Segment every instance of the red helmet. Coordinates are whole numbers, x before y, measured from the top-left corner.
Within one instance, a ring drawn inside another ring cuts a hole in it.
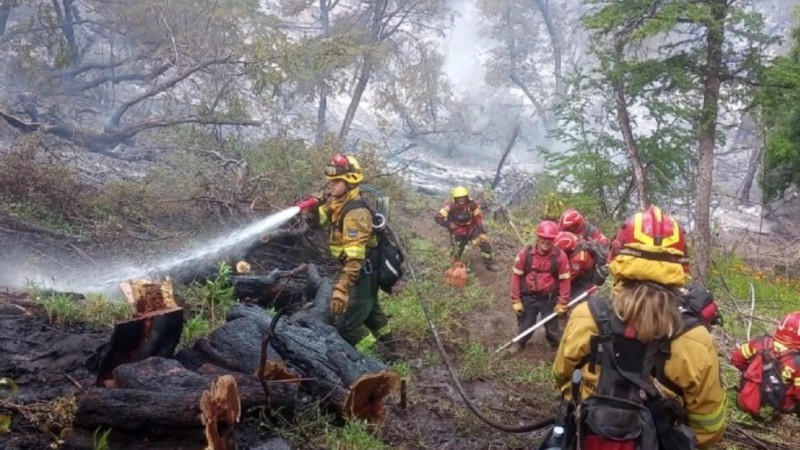
[[[564,231],[568,231],[574,233],[578,233],[582,231],[584,227],[585,221],[584,217],[576,210],[571,208],[564,211],[561,216],[559,222],[559,230]]]
[[[788,346],[792,348],[800,348],[800,311],[789,313],[783,317],[775,333],[775,338]]]
[[[609,269],[616,279],[649,281],[682,288],[689,280],[688,247],[683,229],[675,219],[664,213],[657,207],[652,206],[645,211],[637,213],[623,224],[612,244]]]
[[[536,227],[536,234],[539,238],[548,239],[555,239],[558,233],[558,227],[555,222],[549,221],[543,221]]]
[[[645,211],[637,213],[623,225],[615,239],[622,248],[631,244],[640,244],[662,249],[673,249],[679,251],[683,257],[687,254],[687,246],[683,229],[675,219],[664,213],[657,206],[652,206]]]
[[[577,247],[579,243],[578,237],[573,233],[565,231],[559,231],[555,238],[554,245],[562,249],[565,253],[570,253],[574,252]]]

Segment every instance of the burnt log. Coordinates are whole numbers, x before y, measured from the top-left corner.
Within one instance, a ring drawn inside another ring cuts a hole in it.
[[[268,330],[270,322],[259,320],[253,317],[244,317],[234,318],[229,314],[227,323],[215,330],[206,338],[201,338],[196,341],[192,348],[183,350],[176,355],[176,359],[189,368],[197,370],[205,364],[210,364],[233,371],[252,374],[258,374],[261,362],[261,350],[265,334]],[[281,380],[302,378],[300,374],[284,361],[271,345],[267,345],[264,377],[268,380]],[[246,310],[260,311],[258,308],[242,308]]]
[[[178,307],[166,310],[150,312],[134,319],[122,322],[116,324],[111,338],[111,346],[100,362],[96,381],[96,385],[100,386],[111,379],[113,370],[121,364],[138,361],[153,356],[171,357],[180,340],[183,324],[183,309]]]
[[[299,277],[292,271],[280,271],[276,269],[266,275],[237,275],[232,277],[236,297],[243,301],[253,302],[263,307],[281,309],[301,304],[304,300],[304,294],[306,287],[305,277]]]
[[[278,323],[270,344],[288,365],[304,376],[302,387],[324,402],[331,410],[346,417],[355,417],[372,421],[381,420],[385,415],[384,399],[395,387],[399,379],[398,375],[383,363],[364,357],[340,337],[335,328],[317,320],[308,320],[310,316],[298,320],[293,317]],[[265,330],[270,326],[271,318],[266,312],[257,308],[235,305],[229,313],[229,319],[247,317],[256,322]],[[321,287],[317,296],[325,296]]]
[[[115,388],[93,388],[79,398],[75,426],[92,430],[99,426],[151,435],[171,434],[170,430],[177,430],[178,434],[191,433],[190,428],[201,435],[203,431],[200,414],[202,392],[210,387],[211,383],[224,376],[229,376],[236,380],[240,404],[243,410],[266,405],[272,411],[279,411],[290,416],[295,411],[297,399],[297,383],[283,381],[269,382],[269,399],[259,380],[253,375],[232,372],[209,365],[201,367],[199,373],[190,371],[174,360],[154,357],[136,363],[121,365],[113,371]]]

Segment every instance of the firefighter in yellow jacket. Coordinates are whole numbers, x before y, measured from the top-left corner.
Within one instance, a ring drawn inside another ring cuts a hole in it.
[[[580,386],[583,415],[591,418],[584,421],[582,440],[584,450],[601,449],[615,439],[607,429],[603,429],[603,414],[591,414],[591,408],[601,404],[604,395],[632,400],[624,396],[626,382],[630,386],[634,402],[646,392],[650,394],[644,398],[658,400],[686,414],[685,418],[676,422],[674,415],[669,419],[666,436],[676,429],[691,430],[681,434],[684,443],[693,438],[699,448],[705,449],[722,439],[725,426],[726,397],[721,380],[719,359],[712,337],[706,327],[698,326],[684,330],[678,306],[677,289],[688,283],[686,259],[687,247],[683,230],[678,222],[654,206],[646,211],[638,213],[623,225],[618,235],[619,243],[609,268],[619,284],[610,299],[594,298],[575,307],[571,313],[552,367],[557,384],[566,399],[571,399],[571,379],[574,370],[581,369],[583,377]],[[664,445],[659,434],[658,444],[636,448],[661,449]],[[654,421],[657,415],[648,406]]]
[[[321,203],[318,208],[312,208],[306,218],[312,228],[330,227],[329,246],[332,256],[342,263],[342,271],[334,287],[329,306],[337,328],[344,340],[354,346],[365,336],[364,326],[368,329],[387,353],[394,354],[395,346],[387,317],[381,308],[378,298],[377,248],[378,242],[372,227],[372,214],[361,201],[361,193],[358,186],[364,180],[362,170],[355,157],[335,154],[324,170],[328,185],[327,195],[319,195]],[[359,206],[347,205],[352,202],[359,202]]]

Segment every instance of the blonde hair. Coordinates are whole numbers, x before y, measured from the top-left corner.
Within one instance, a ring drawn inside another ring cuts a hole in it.
[[[674,291],[666,287],[648,282],[625,282],[615,290],[611,304],[615,313],[621,320],[635,329],[637,339],[644,342],[670,337],[681,329],[682,323],[680,312],[678,308],[678,298]]]

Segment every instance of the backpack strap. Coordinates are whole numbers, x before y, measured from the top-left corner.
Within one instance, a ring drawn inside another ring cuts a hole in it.
[[[364,208],[372,212],[371,210],[363,200],[359,198],[347,202],[343,207],[342,211],[337,222],[337,227],[341,233],[343,230],[343,224],[345,216],[350,212],[354,210]]]
[[[523,262],[523,270],[522,279],[520,285],[520,295],[528,294],[529,290],[526,279],[528,274],[531,272],[531,267],[530,254],[532,250],[533,246],[528,244],[525,248]]]

